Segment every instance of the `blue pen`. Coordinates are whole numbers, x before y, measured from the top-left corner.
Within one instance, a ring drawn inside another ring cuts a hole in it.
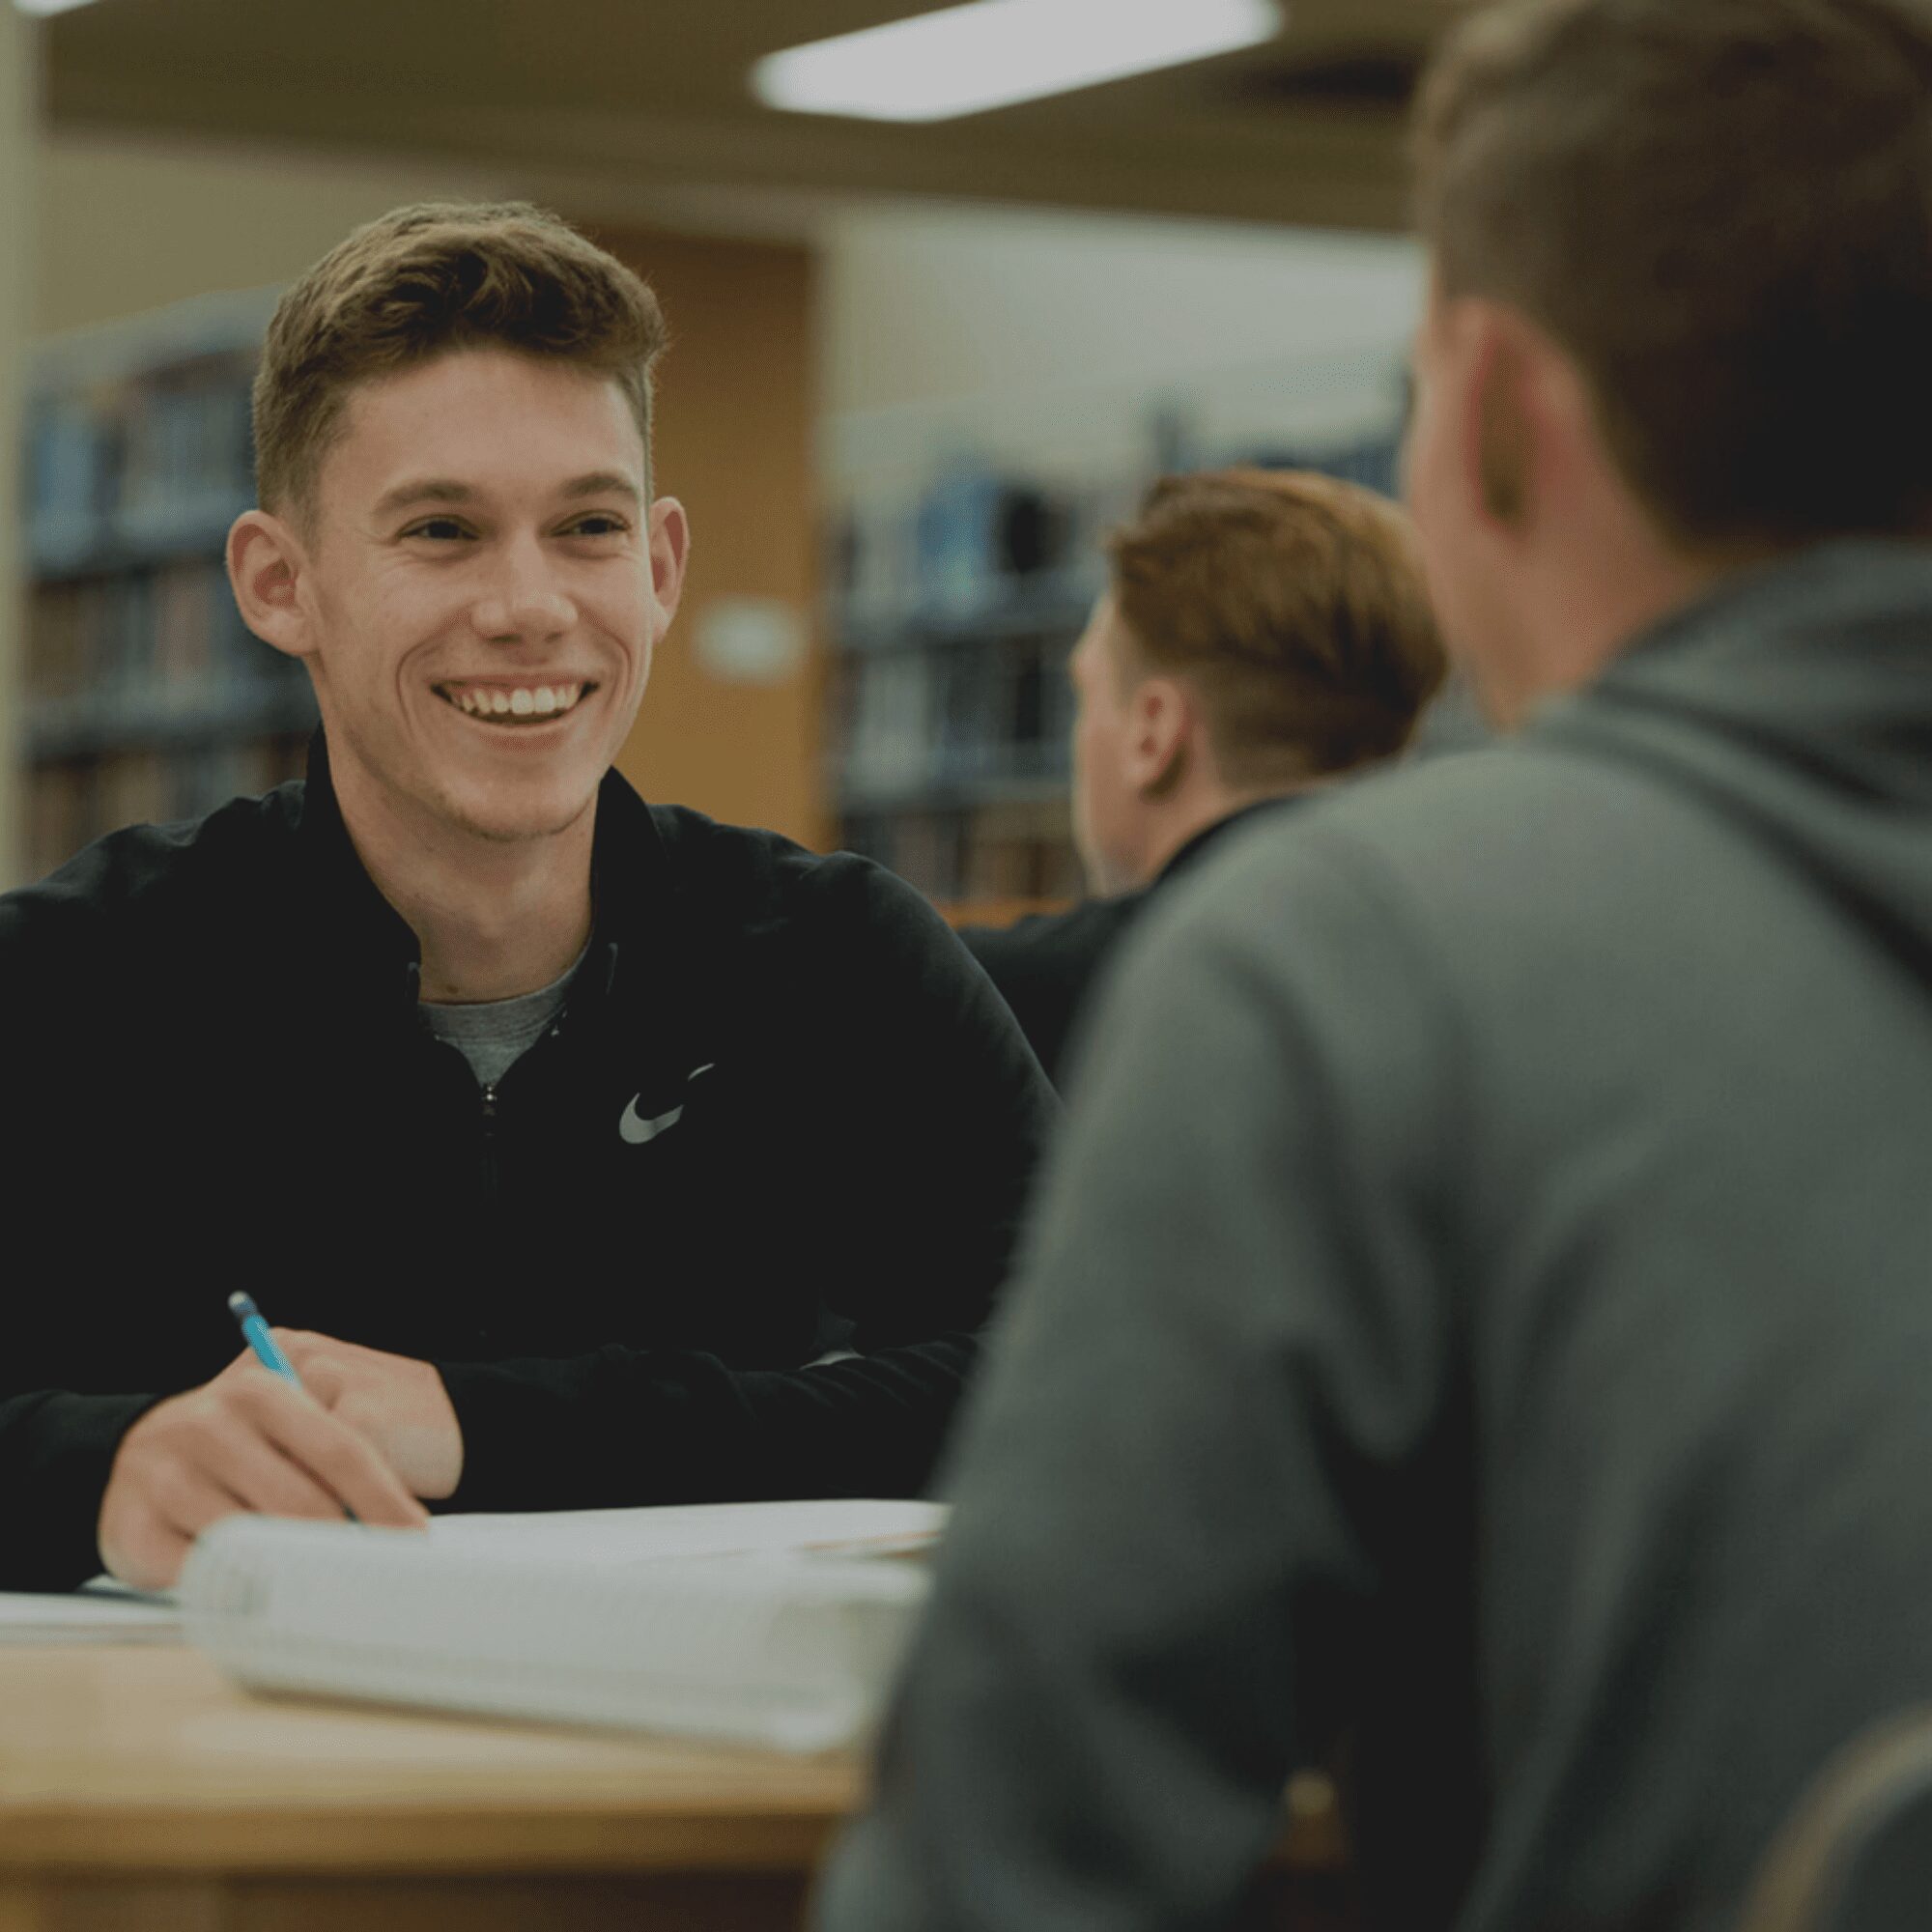
[[[262,1364],[298,1389],[303,1386],[294,1366],[283,1351],[250,1295],[237,1291],[228,1297],[228,1306],[237,1319],[245,1339]],[[343,1514],[351,1522],[356,1520],[353,1511],[345,1507]]]
[[[240,1324],[243,1336],[262,1364],[299,1389],[301,1383],[298,1375],[272,1334],[251,1296],[244,1293],[237,1292],[229,1296],[228,1305]]]

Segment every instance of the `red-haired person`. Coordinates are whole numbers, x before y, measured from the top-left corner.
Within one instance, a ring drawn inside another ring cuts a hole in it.
[[[1076,706],[1073,739],[1074,837],[1094,896],[1067,912],[961,932],[1015,1013],[1050,1076],[1065,1079],[1069,1040],[1094,975],[1143,911],[1257,812],[1316,792],[1401,753],[1446,668],[1412,524],[1400,506],[1363,488],[1318,474],[1244,468],[1164,478],[1109,545],[1110,582],[1069,661]]]

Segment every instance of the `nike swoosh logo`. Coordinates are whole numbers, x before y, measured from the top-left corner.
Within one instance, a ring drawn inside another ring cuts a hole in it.
[[[636,1108],[640,1094],[633,1096],[620,1121],[620,1135],[626,1143],[636,1145],[647,1143],[676,1123],[685,1111],[681,1104],[648,1120],[639,1117]]]

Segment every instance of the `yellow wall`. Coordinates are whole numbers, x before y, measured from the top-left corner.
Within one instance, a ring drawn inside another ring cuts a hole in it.
[[[672,342],[659,369],[655,464],[656,488],[683,502],[692,522],[692,554],[683,611],[655,665],[639,719],[618,765],[647,798],[696,806],[717,817],[777,829],[808,845],[822,845],[831,832],[820,753],[824,664],[815,640],[793,674],[770,685],[724,682],[705,666],[696,644],[709,607],[722,598],[770,598],[790,607],[810,629],[815,609],[814,346],[812,260],[807,249],[783,244],[603,233],[599,238],[647,277],[664,304]]]

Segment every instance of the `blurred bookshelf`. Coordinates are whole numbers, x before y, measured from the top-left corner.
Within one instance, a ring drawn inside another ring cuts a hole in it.
[[[30,876],[43,876],[104,833],[126,824],[191,819],[236,796],[258,793],[299,772],[316,711],[304,670],[250,635],[235,608],[222,557],[229,524],[254,501],[248,399],[259,341],[274,297],[257,292],[197,302],[39,345],[28,383],[24,493],[29,597],[16,754],[24,764]]]
[[[832,643],[828,783],[843,846],[878,860],[961,920],[1002,923],[1018,909],[1077,899],[1083,888],[1069,820],[1072,697],[1066,661],[1107,579],[1104,544],[1160,473],[1243,463],[1324,470],[1393,495],[1406,396],[1401,356],[1393,345],[1280,368],[1223,372],[1160,400],[1116,394],[1003,398],[1000,409],[970,412],[958,404],[905,407],[830,425],[832,527],[826,635]]]

